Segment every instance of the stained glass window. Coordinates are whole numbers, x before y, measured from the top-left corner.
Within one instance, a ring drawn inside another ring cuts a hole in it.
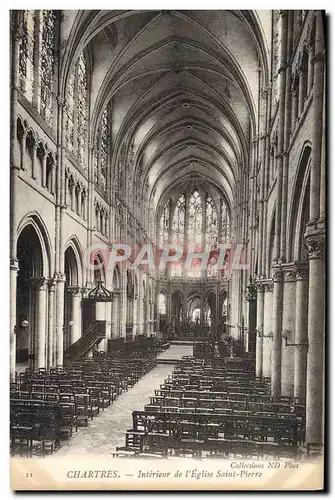
[[[47,123],[51,124],[52,120],[53,98],[53,91],[55,55],[56,11],[50,10],[24,10],[22,13],[22,25],[19,52],[19,85],[20,89],[28,100],[35,105],[43,118]]]
[[[22,29],[22,33],[20,42],[19,59],[19,82],[21,91],[24,93],[26,97],[31,103],[33,99],[34,83],[34,63],[35,41],[35,10],[23,10]]]
[[[201,244],[202,234],[202,209],[201,200],[199,192],[195,190],[190,198],[189,205],[189,243],[197,248]]]
[[[184,245],[185,217],[186,211],[186,199],[183,193],[178,200],[173,214],[172,223],[172,242],[178,244],[182,246]],[[182,265],[180,260],[171,264],[171,275],[173,276],[182,277]]]
[[[169,237],[169,230],[170,208],[170,203],[171,201],[169,200],[164,207],[161,216],[159,226],[159,240],[160,248],[163,248],[164,244],[168,243]]]
[[[87,137],[87,72],[84,54],[82,53],[79,57],[70,75],[67,88],[65,111],[66,116],[65,125],[65,140],[67,149],[75,155],[82,166],[85,166],[85,157]]]
[[[184,244],[185,217],[186,207],[186,201],[185,196],[183,193],[178,200],[174,212],[172,222],[172,233],[173,243],[176,243],[180,245]]]
[[[94,182],[97,183],[98,181],[98,170],[99,152],[99,135],[98,133],[96,139],[95,144],[93,158],[93,164]]]
[[[218,234],[218,216],[216,207],[211,197],[208,195],[206,199],[206,231],[205,238],[206,248],[212,249],[213,245],[217,244]]]
[[[73,71],[71,73],[67,89],[65,111],[65,140],[67,149],[72,152],[74,149],[74,123],[75,101],[75,84],[76,68],[73,68]]]
[[[230,218],[228,209],[226,205],[222,199],[221,204],[221,214],[222,220],[221,218],[222,235],[222,239],[223,243],[226,240],[230,239],[230,229],[231,231],[230,224]]]
[[[79,57],[78,61],[77,78],[78,79],[77,86],[77,131],[77,150],[78,158],[81,164],[84,164],[86,143],[87,127],[87,75],[85,58],[83,52]]]
[[[106,178],[107,177],[108,155],[108,137],[109,133],[108,128],[108,109],[106,105],[103,113],[101,121],[100,130],[100,159],[101,171],[102,175]]]
[[[40,97],[40,114],[50,125],[52,118],[52,107],[53,83],[55,55],[55,39],[56,17],[55,12],[51,10],[42,10],[40,13],[41,32],[40,37],[41,44],[40,53],[40,65],[39,69],[40,77],[40,87],[39,91]]]

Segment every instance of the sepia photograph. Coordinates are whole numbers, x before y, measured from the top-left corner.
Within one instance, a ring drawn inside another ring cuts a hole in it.
[[[12,491],[138,491],[142,490],[171,491],[324,491],[325,376],[326,115],[327,12],[320,10],[7,10],[9,27],[10,155],[10,424],[9,428],[10,486]]]

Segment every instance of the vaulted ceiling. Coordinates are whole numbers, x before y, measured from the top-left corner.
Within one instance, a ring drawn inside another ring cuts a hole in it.
[[[257,118],[260,87],[268,80],[268,57],[267,42],[271,13],[258,15],[253,11],[193,11],[65,11],[63,37],[67,40],[62,55],[64,73],[86,46],[91,58],[91,141],[96,131],[96,126],[106,103],[112,100],[113,112],[112,138],[115,163],[124,144],[134,153],[134,172],[141,168],[143,187],[149,185],[149,195],[154,207],[161,205],[171,189],[176,189],[191,175],[207,185],[213,185],[223,193],[231,207],[236,203],[236,192],[244,168],[248,168],[250,141],[257,132]]]

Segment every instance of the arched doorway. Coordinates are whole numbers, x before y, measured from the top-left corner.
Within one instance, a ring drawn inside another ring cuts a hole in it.
[[[216,313],[216,294],[213,292],[209,292],[208,296],[207,297],[207,302],[208,306],[207,315],[211,315],[208,319],[212,328],[214,328],[216,324],[217,320]]]
[[[142,285],[142,296],[143,298],[142,302],[143,312],[143,333],[146,335],[148,332],[148,324],[147,297],[147,291],[146,287],[145,280],[143,280]]]
[[[17,370],[21,371],[28,367],[33,368],[36,366],[38,353],[39,348],[44,350],[44,359],[45,357],[45,324],[44,327],[44,341],[42,345],[38,346],[38,337],[39,329],[44,325],[39,325],[38,310],[38,294],[40,290],[40,285],[45,286],[42,279],[44,273],[43,264],[42,249],[39,237],[33,225],[27,225],[22,231],[19,236],[17,244],[17,254],[19,270],[17,276],[16,317],[16,362]]]
[[[118,265],[115,265],[113,272],[113,286],[114,300],[112,303],[112,312],[111,323],[112,337],[114,338],[119,337],[120,333],[120,293],[121,279],[120,270]]]
[[[134,296],[134,286],[132,276],[130,270],[127,270],[126,273],[127,284],[126,285],[127,302],[126,309],[127,307],[126,314],[126,337],[130,338],[131,337],[132,339],[133,325],[133,310],[134,304],[133,306]]]
[[[193,292],[188,296],[187,305],[187,319],[192,322],[195,322],[195,317],[198,317],[199,323],[200,321],[200,314],[194,316],[194,312],[195,310],[199,310],[200,312],[200,296]]]
[[[157,309],[158,313],[157,315],[159,323],[159,330],[162,335],[165,336],[167,332],[167,296],[165,291],[161,291],[158,295],[158,300]]]
[[[199,323],[200,321],[200,307],[196,307],[198,308],[194,308],[192,312],[191,321],[194,323]]]
[[[65,252],[65,260],[64,267],[66,278],[64,293],[64,316],[63,339],[63,346],[64,352],[74,341],[78,340],[78,329],[81,319],[78,324],[78,312],[81,318],[81,305],[79,284],[78,275],[78,267],[76,257],[73,249],[70,245]]]

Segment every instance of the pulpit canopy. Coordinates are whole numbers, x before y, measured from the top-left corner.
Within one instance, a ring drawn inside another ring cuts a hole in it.
[[[96,285],[88,294],[87,298],[92,301],[95,302],[112,302],[114,299],[114,294],[104,286],[102,281],[98,281]]]

